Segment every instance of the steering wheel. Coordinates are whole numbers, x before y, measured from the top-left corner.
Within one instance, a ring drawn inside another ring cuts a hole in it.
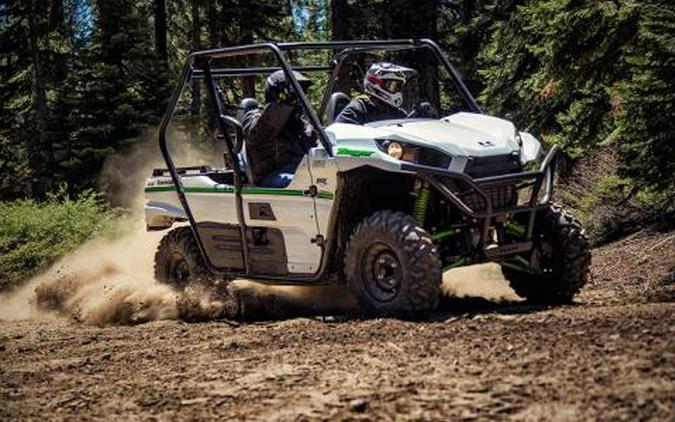
[[[428,102],[420,102],[405,118],[438,118],[438,112],[432,104]]]

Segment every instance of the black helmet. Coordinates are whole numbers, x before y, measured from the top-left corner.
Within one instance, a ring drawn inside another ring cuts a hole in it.
[[[283,70],[279,70],[272,73],[267,79],[265,85],[265,101],[267,102],[283,100],[282,96],[288,95],[292,90],[286,80],[285,74]],[[293,71],[293,74],[301,86],[304,91],[313,83],[309,79],[299,72]]]

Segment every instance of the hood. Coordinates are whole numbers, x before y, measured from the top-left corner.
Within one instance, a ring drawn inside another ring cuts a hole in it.
[[[472,156],[476,157],[509,154],[520,149],[515,137],[516,130],[513,123],[499,118],[473,113],[458,113],[438,120],[426,119],[396,120],[377,122],[369,126],[379,132],[376,137],[410,142],[422,145],[429,145],[446,151],[454,156]]]

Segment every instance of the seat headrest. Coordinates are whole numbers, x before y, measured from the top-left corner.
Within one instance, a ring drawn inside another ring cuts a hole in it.
[[[326,124],[328,125],[332,124],[337,117],[344,108],[348,105],[351,100],[349,96],[344,93],[340,92],[334,92],[330,97],[327,103],[326,108]]]
[[[239,107],[240,109],[237,114],[237,119],[241,122],[243,122],[243,119],[246,113],[251,110],[259,107],[259,102],[254,98],[245,98],[240,102]]]

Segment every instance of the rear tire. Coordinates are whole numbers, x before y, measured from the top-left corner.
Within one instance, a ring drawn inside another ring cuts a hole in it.
[[[205,264],[196,240],[189,225],[170,230],[162,239],[155,253],[154,270],[156,280],[162,283],[167,284],[179,290],[183,290],[192,283],[207,283],[212,277]]]
[[[412,318],[425,317],[437,307],[442,279],[441,262],[430,235],[416,223],[413,218],[400,212],[380,211],[364,219],[357,227],[351,236],[345,255],[345,273],[351,290],[357,298],[365,314],[371,314]]]
[[[586,283],[588,279],[591,255],[589,242],[579,222],[565,213],[561,207],[555,205],[540,212],[536,219],[533,238],[534,242],[534,248],[529,261],[541,272],[533,273],[523,272],[502,266],[503,274],[517,294],[532,303],[545,304],[560,304],[571,303],[574,297]]]

